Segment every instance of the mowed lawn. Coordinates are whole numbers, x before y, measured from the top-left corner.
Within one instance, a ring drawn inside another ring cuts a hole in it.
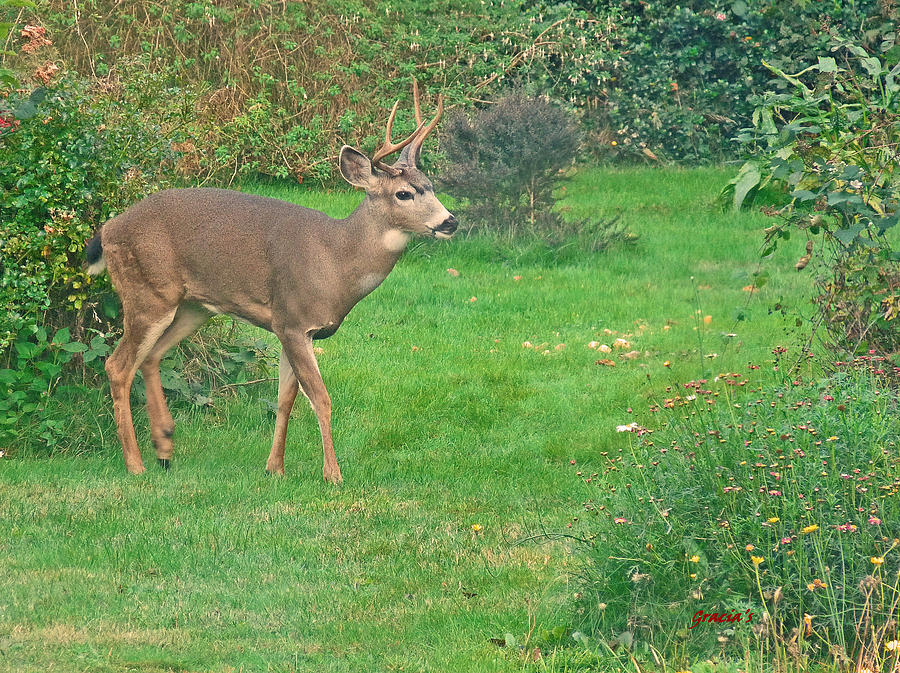
[[[774,305],[805,307],[810,277],[792,269],[801,242],[760,264],[761,229],[771,222],[759,213],[724,213],[714,200],[729,170],[583,170],[566,188],[572,216],[620,214],[639,240],[601,254],[569,254],[562,263],[533,251],[512,254],[476,238],[417,242],[381,287],[355,308],[335,337],[321,343],[320,366],[333,399],[335,439],[345,483],[339,488],[322,483],[319,432],[306,402],[298,399],[289,435],[285,478],[263,473],[273,428],[274,382],[247,387],[201,411],[176,406],[176,453],[170,474],[156,468],[143,409],[134,407],[148,473],[137,478],[125,474],[106,391],[82,395],[69,411],[73,420],[96,427],[91,445],[75,444],[55,453],[14,447],[0,462],[0,671],[510,671],[523,669],[522,658],[490,641],[511,632],[521,641],[531,625],[546,629],[574,623],[570,607],[578,565],[577,542],[539,537],[565,531],[588,492],[574,471],[600,468],[600,453],[621,445],[614,426],[635,420],[652,423],[647,407],[669,385],[772,360],[771,348],[797,340]],[[256,191],[346,215],[360,195],[258,187]],[[606,355],[588,347],[591,340],[611,345],[620,337],[630,346]],[[760,268],[771,276],[758,293],[745,290]]]

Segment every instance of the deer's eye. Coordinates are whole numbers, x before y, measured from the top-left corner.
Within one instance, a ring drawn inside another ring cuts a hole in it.
[[[395,196],[402,201],[409,200],[413,198],[413,194],[408,191],[403,190],[396,192]]]

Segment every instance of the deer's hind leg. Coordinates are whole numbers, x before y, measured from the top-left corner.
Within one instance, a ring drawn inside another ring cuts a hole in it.
[[[184,304],[178,308],[171,323],[159,337],[140,366],[146,388],[146,400],[152,440],[155,448],[157,459],[162,467],[169,469],[173,448],[174,422],[166,402],[160,379],[160,362],[169,350],[200,327],[211,316],[210,312],[200,307]]]
[[[118,435],[122,448],[126,468],[133,474],[139,474],[145,471],[135,434],[130,403],[130,393],[135,374],[145,358],[174,319],[177,310],[158,307],[153,310],[130,310],[126,305],[124,324],[124,334],[112,355],[107,359],[105,367],[108,375]]]

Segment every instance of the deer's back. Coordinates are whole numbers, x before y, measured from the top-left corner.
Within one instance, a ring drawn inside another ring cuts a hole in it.
[[[269,326],[274,285],[273,271],[303,273],[302,266],[284,269],[284,257],[307,261],[311,266],[327,247],[326,239],[340,233],[338,224],[322,213],[277,200],[223,189],[173,189],[156,193],[135,204],[105,225],[102,234],[103,249],[113,282],[120,293],[133,289],[163,295],[167,301],[193,301],[214,307],[219,311],[239,315],[264,326]]]

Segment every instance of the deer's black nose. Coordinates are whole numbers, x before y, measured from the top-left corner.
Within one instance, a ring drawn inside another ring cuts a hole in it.
[[[455,216],[451,215],[441,223],[435,230],[442,233],[449,234],[453,234],[456,230],[458,226],[458,222]]]

